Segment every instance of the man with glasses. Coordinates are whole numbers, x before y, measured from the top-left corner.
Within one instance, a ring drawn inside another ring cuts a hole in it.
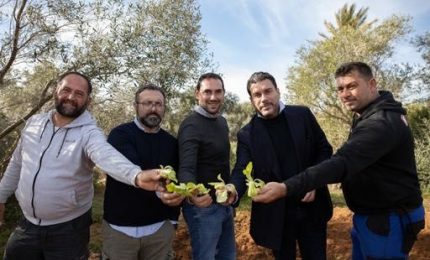
[[[286,196],[291,197],[322,186],[329,183],[341,182],[344,195],[347,205],[354,213],[351,235],[353,244],[352,259],[356,260],[367,259],[406,259],[413,245],[420,230],[424,228],[424,211],[415,162],[413,137],[405,116],[406,112],[401,103],[394,100],[392,94],[387,91],[378,91],[377,84],[370,67],[362,62],[350,62],[341,65],[335,72],[335,77],[338,96],[347,109],[354,112],[352,125],[348,139],[331,158],[284,181],[267,183],[258,196],[254,198],[254,202],[267,203]]]
[[[106,186],[104,204],[103,239],[103,259],[120,260],[169,259],[173,259],[172,252],[172,243],[175,232],[174,224],[178,221],[179,205],[184,197],[173,193],[161,192],[157,193],[136,188],[123,184],[108,176]],[[178,157],[177,142],[175,138],[160,127],[165,111],[165,93],[161,88],[153,84],[146,84],[137,90],[135,94],[135,105],[136,116],[133,121],[115,127],[109,135],[108,142],[131,161],[144,169],[151,169],[169,165],[176,169],[178,165]]]

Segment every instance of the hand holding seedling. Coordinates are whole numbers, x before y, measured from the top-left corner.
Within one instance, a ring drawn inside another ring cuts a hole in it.
[[[253,201],[255,202],[264,203],[269,203],[286,196],[287,194],[287,187],[284,183],[274,182],[270,182],[265,185],[261,189],[257,195],[253,197]]]
[[[217,179],[221,182],[212,182],[207,183],[215,188],[216,199],[217,203],[219,203],[223,205],[230,205],[234,200],[237,194],[235,187],[233,184],[225,184],[224,180],[222,179],[221,174],[218,174]]]
[[[185,196],[182,195],[177,193],[167,192],[160,192],[158,193],[159,197],[163,203],[169,206],[179,206],[182,202],[184,200]]]

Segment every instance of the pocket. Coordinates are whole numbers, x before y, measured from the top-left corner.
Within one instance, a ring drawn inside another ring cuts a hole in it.
[[[402,246],[402,252],[406,254],[408,254],[412,248],[417,238],[418,233],[423,229],[424,229],[425,223],[425,222],[426,221],[422,220],[417,222],[406,224],[405,229]]]
[[[379,215],[369,215],[366,221],[366,225],[369,230],[378,235],[383,236],[388,236],[390,231],[390,225],[389,214],[381,214]]]

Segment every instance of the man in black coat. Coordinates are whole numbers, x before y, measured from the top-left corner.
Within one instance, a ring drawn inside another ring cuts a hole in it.
[[[341,182],[343,191],[347,205],[354,213],[351,235],[353,244],[352,259],[356,260],[367,259],[407,259],[418,233],[424,226],[424,211],[414,155],[414,141],[405,116],[406,112],[401,103],[395,100],[389,91],[378,91],[377,84],[370,67],[362,62],[350,62],[341,65],[335,72],[336,85],[339,98],[346,108],[354,113],[353,121],[347,142],[341,146],[333,157],[313,167],[308,168],[299,174],[283,181],[267,183],[258,196],[254,197],[254,202],[269,203],[280,198],[287,198],[320,187],[329,183]]]
[[[257,113],[246,126],[241,129],[238,134],[237,159],[232,175],[231,182],[236,186],[238,199],[246,192],[245,176],[242,172],[248,162],[252,162],[254,167],[253,176],[267,182],[281,181],[297,174],[308,167],[316,164],[330,157],[332,153],[332,149],[311,111],[307,107],[297,106],[286,106],[280,102],[280,93],[275,80],[273,76],[265,72],[255,72],[248,81],[247,88],[252,103]],[[303,259],[326,259],[326,232],[327,222],[332,216],[332,206],[327,187],[324,187],[289,198],[283,198],[267,204],[253,202],[252,207],[250,232],[255,242],[259,245],[272,249],[276,259],[296,259],[296,240],[299,245],[301,255]],[[235,196],[230,196],[230,201]]]

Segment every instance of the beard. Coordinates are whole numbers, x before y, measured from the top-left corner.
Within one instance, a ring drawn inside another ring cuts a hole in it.
[[[159,127],[162,120],[161,116],[155,113],[153,113],[139,118],[140,122],[145,126],[149,128],[157,128]]]
[[[87,104],[85,104],[80,107],[75,103],[77,102],[60,100],[56,95],[55,98],[55,107],[57,112],[61,115],[65,117],[73,118],[77,118],[79,116],[86,110],[87,106]],[[66,104],[70,104],[67,107]],[[73,107],[71,109],[70,105],[71,106]]]

